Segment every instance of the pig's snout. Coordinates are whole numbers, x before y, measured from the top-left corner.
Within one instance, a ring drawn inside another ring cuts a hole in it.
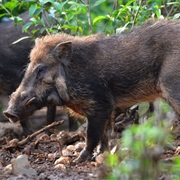
[[[20,120],[21,119],[10,110],[5,110],[7,111],[3,111],[3,114],[8,118],[10,122],[14,123]]]

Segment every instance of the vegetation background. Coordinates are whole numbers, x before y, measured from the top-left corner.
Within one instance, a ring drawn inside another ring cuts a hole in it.
[[[23,31],[27,31],[30,26],[42,25],[41,29],[34,29],[30,32],[33,34],[37,31],[41,33],[45,31],[48,33],[54,33],[62,31],[72,34],[77,35],[85,35],[102,32],[108,34],[116,33],[120,33],[126,29],[141,24],[145,21],[151,18],[156,19],[163,18],[167,18],[178,19],[180,16],[180,0],[173,1],[169,0],[103,0],[38,0],[2,0],[0,8],[0,19],[1,21],[8,17],[13,20],[17,23],[22,23],[22,19],[18,15],[25,11],[29,11],[30,17],[30,21],[23,26]]]

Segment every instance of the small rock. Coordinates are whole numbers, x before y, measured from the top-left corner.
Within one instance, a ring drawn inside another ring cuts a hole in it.
[[[68,157],[60,157],[60,158],[56,160],[54,164],[56,165],[59,164],[70,164],[70,158]]]
[[[80,154],[80,152],[75,151],[74,153],[74,157],[78,157]]]
[[[56,155],[55,153],[50,153],[47,155],[48,159],[53,160],[55,159]]]
[[[52,175],[54,174],[50,175],[47,177],[46,178],[46,179],[51,180],[59,180],[59,179],[58,175]]]
[[[104,154],[101,154],[97,156],[96,159],[97,164],[103,164],[104,160]]]
[[[63,164],[57,164],[55,167],[55,169],[59,169],[64,170],[66,169],[66,166]]]
[[[177,155],[180,154],[180,146],[178,146],[175,151],[176,156]]]
[[[28,160],[28,156],[26,155],[19,155],[16,159],[12,159],[12,170],[13,174],[18,175],[22,174],[29,175],[35,175],[36,177],[37,173],[33,168],[32,169]]]
[[[0,170],[4,169],[3,168],[3,166],[1,162],[0,163]]]
[[[67,149],[63,149],[65,150],[62,150],[62,155],[65,157],[72,157],[73,156],[73,152]]]
[[[98,163],[93,161],[89,163],[91,164],[91,165],[95,167],[98,167]]]
[[[87,175],[92,178],[97,178],[97,174],[89,173]]]
[[[10,164],[8,165],[4,168],[4,174],[12,174],[12,164]]]
[[[65,148],[68,150],[73,151],[75,150],[75,146],[73,145],[69,145]]]
[[[39,180],[43,180],[47,178],[46,177],[45,173],[42,173],[38,176]]]
[[[85,147],[85,143],[84,142],[80,142],[75,145],[75,149],[77,152],[81,152],[84,148]]]

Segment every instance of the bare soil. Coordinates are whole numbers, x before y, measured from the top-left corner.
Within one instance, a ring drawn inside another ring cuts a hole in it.
[[[55,128],[48,130],[52,132],[50,136],[44,132],[39,134],[28,140],[23,144],[18,145],[18,143],[26,137],[17,135],[17,130],[16,132],[8,130],[0,139],[0,179],[3,180],[41,180],[39,179],[56,180],[62,179],[71,180],[93,180],[104,179],[104,174],[107,174],[106,170],[103,170],[103,155],[100,155],[95,162],[86,162],[78,164],[74,163],[73,161],[79,154],[83,147],[83,142],[85,142],[85,132],[83,131],[72,132],[64,131],[59,132],[60,131]],[[20,154],[24,154],[28,155],[28,160],[30,161],[31,167],[37,171],[37,176],[27,175],[16,175],[11,172],[13,171],[8,171],[7,168],[13,158],[17,158]],[[162,157],[164,159],[170,159],[179,155],[174,149],[167,149],[164,153]],[[176,139],[173,145],[176,147],[180,146],[180,140],[178,130],[176,134],[175,133]],[[61,157],[65,158],[62,161],[62,158],[58,164],[57,160]],[[81,145],[77,149],[77,144]]]

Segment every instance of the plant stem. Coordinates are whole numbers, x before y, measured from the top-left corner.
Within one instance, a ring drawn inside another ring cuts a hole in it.
[[[86,0],[86,4],[88,9],[87,14],[88,18],[88,22],[91,35],[93,33],[92,24],[91,14],[91,10],[89,2],[89,0]]]
[[[143,0],[140,0],[139,3],[138,10],[137,10],[133,20],[132,26],[133,28],[136,23],[137,17],[139,13],[140,7],[141,9],[142,1]]]

